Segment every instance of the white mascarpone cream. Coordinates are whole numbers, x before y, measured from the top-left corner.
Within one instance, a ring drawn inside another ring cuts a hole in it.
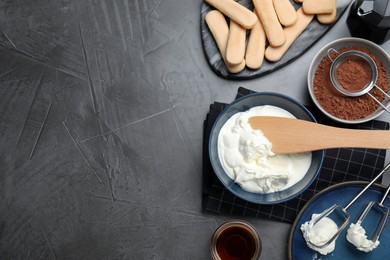
[[[252,108],[247,111],[234,114],[224,125],[221,129],[218,138],[218,152],[219,158],[224,169],[230,177],[246,191],[257,193],[270,193],[286,189],[297,183],[303,178],[310,166],[311,162],[311,152],[303,153],[280,155],[276,155],[271,151],[272,147],[272,143],[266,138],[260,130],[253,130],[247,120],[253,116],[273,116],[295,118],[292,114],[285,110],[278,107],[267,105]]]
[[[314,223],[321,214],[313,214],[311,220],[306,222],[302,224],[300,228],[303,234],[303,236],[309,248],[313,249],[323,255],[330,253],[335,249],[335,245],[336,239],[332,241],[329,245],[321,248],[313,246],[312,244],[316,245],[322,245],[331,239],[337,231],[338,227],[336,223],[329,217],[325,217],[320,220],[315,224]],[[313,244],[308,243],[310,242]]]
[[[347,235],[346,237],[349,242],[355,246],[358,250],[366,252],[369,252],[375,249],[380,243],[378,239],[375,243],[371,240],[367,239],[366,233],[365,229],[361,226],[361,222],[356,222],[358,223],[352,223],[347,231]]]

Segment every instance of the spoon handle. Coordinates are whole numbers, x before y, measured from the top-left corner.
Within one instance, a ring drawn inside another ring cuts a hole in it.
[[[386,130],[360,130],[332,127],[303,120],[287,118],[275,117],[256,116],[250,118],[249,122],[254,129],[258,129],[262,131],[266,138],[270,140],[272,144],[272,151],[276,154],[296,153],[334,148],[361,148],[390,149],[390,131]]]

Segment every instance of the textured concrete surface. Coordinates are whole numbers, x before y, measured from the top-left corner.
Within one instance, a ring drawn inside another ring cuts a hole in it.
[[[18,1],[0,1],[0,259],[209,259],[209,241],[213,231],[220,223],[233,216],[217,216],[201,211],[201,169],[202,125],[210,103],[214,101],[231,102],[239,85],[258,91],[273,91],[287,94],[307,104],[310,100],[306,88],[306,76],[311,59],[322,46],[335,39],[349,35],[345,22],[345,15],[328,34],[298,59],[289,65],[261,78],[244,81],[228,81],[217,76],[208,67],[200,40],[200,14],[201,0],[156,0]],[[246,219],[258,229],[263,241],[262,259],[286,259],[290,225],[258,219]],[[384,43],[383,47],[390,52],[390,43]],[[388,120],[388,115],[383,115],[381,119]]]

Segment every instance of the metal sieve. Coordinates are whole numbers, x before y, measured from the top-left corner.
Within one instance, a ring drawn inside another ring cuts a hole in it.
[[[332,62],[330,70],[330,78],[333,85],[339,92],[347,96],[354,97],[358,97],[366,94],[368,95],[385,110],[390,114],[390,110],[385,106],[376,98],[369,92],[373,87],[377,88],[380,91],[390,100],[390,97],[385,91],[376,85],[378,74],[377,66],[374,60],[367,54],[363,52],[354,50],[341,53],[331,47],[327,52],[327,56]],[[345,63],[352,61],[357,61],[364,65],[367,68],[369,68],[370,78],[366,83],[361,86],[356,86],[355,84],[356,89],[352,90],[346,89],[340,81],[337,73],[339,68]],[[337,54],[336,58],[332,58],[332,52]]]

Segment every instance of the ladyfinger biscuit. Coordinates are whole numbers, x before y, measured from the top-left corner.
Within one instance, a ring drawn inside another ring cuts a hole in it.
[[[334,6],[333,0],[304,0],[302,4],[303,11],[307,14],[328,14],[333,12]]]
[[[232,20],[230,20],[230,24],[229,33],[226,50],[226,60],[228,64],[233,65],[237,65],[241,63],[243,61],[245,53],[246,45],[246,29]]]
[[[247,67],[251,69],[256,69],[260,68],[263,62],[266,43],[266,36],[263,28],[260,22],[259,20],[251,30],[249,35],[248,42],[246,50],[245,59]]]
[[[270,45],[275,47],[280,46],[286,41],[286,37],[284,33],[283,29],[279,21],[274,8],[272,0],[253,0],[254,6],[266,34],[268,41]]]
[[[303,12],[302,7],[297,10],[297,20],[295,24],[289,27],[285,27],[284,30],[286,37],[286,41],[282,46],[276,47],[268,46],[265,52],[265,58],[270,61],[275,62],[279,60],[298,37],[307,27],[312,20],[314,16],[315,15],[306,14]]]
[[[217,10],[213,10],[206,14],[205,19],[207,26],[208,26],[222,57],[228,69],[232,73],[237,73],[243,70],[245,66],[245,61],[238,65],[232,66],[234,65],[229,65],[226,61],[226,49],[229,32],[229,28],[225,18],[223,14]]]
[[[328,14],[319,14],[317,15],[317,19],[320,23],[325,24],[330,24],[334,22],[335,22],[337,14],[337,9],[336,0],[331,0],[333,3],[333,9],[332,13]]]
[[[273,4],[278,18],[280,23],[284,26],[289,26],[293,25],[296,21],[297,17],[296,16],[296,11],[295,9],[289,0],[273,0]]]
[[[247,29],[251,29],[253,27],[257,20],[257,16],[251,11],[242,5],[233,0],[205,0],[205,2],[206,2],[214,7],[234,21],[242,26]]]

